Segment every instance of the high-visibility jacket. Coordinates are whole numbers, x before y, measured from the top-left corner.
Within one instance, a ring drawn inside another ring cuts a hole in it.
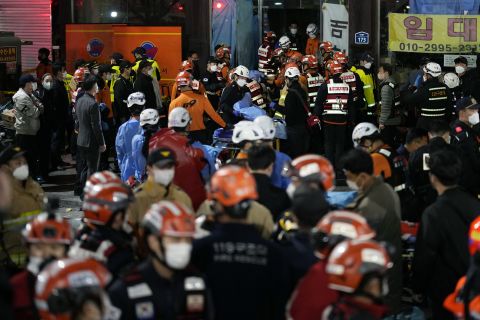
[[[120,68],[118,65],[114,65],[110,68],[116,72],[112,73],[112,79],[109,81],[110,95],[111,102],[113,103],[114,99],[114,87],[115,83],[119,78],[121,73],[120,72]]]
[[[147,59],[147,61],[152,62],[152,67],[154,71],[152,74],[152,77],[158,81],[160,81],[161,78],[160,69],[158,64],[155,60],[151,59]],[[139,73],[138,72],[139,65],[142,60],[138,60],[132,68],[133,71],[135,71],[135,73]]]
[[[258,71],[263,72],[264,74],[268,74],[267,69],[269,67],[269,63],[272,57],[273,49],[269,44],[263,44],[259,47],[258,52],[258,60],[259,58],[258,67]]]
[[[324,78],[322,77],[320,73],[307,73],[305,75],[307,83],[306,84],[308,91],[309,106],[313,108],[315,107],[315,103],[320,86],[325,82]]]
[[[268,102],[264,99],[263,92],[264,94],[263,89],[261,85],[256,81],[252,80],[245,85],[248,89],[251,95],[252,103],[259,107],[263,109],[266,107],[266,102]]]
[[[376,84],[373,77],[373,74],[364,72],[366,69],[362,67],[357,68],[352,66],[351,72],[352,71],[358,74],[360,78],[364,85],[363,87],[365,102],[366,100],[366,107],[367,115],[375,115],[375,107],[376,103],[375,98],[375,94],[374,92],[376,88]]]
[[[324,104],[322,116],[327,122],[331,118],[340,118],[345,119],[346,123],[346,118],[348,111],[348,103],[350,91],[350,87],[344,83],[335,83],[332,78],[327,84],[327,96],[326,100]]]

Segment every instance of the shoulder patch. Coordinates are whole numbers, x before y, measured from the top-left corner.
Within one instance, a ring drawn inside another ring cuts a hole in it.
[[[389,85],[391,88],[395,88],[395,84],[394,84],[390,82],[389,81]]]
[[[151,290],[147,284],[145,283],[141,283],[136,285],[127,287],[127,291],[129,299],[136,299],[150,296],[153,294]]]

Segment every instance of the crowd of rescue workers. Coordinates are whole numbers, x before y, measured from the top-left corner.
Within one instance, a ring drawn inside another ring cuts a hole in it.
[[[218,44],[203,73],[198,52],[191,51],[183,63],[172,87],[164,84],[158,63],[141,47],[134,49],[135,63],[115,52],[107,65],[77,59],[73,76],[66,72],[65,64],[49,61],[49,49],[39,49],[37,75],[25,74],[19,78],[19,88],[2,114],[14,127],[5,130],[0,147],[0,308],[3,319],[301,319],[480,319],[480,116],[480,71],[461,55],[450,72],[425,56],[401,83],[393,65],[377,64],[367,51],[354,60],[328,42],[319,40],[317,26],[309,24],[305,44],[294,23],[287,34],[278,39],[274,32],[266,32],[258,52],[258,71],[232,64],[228,45]],[[56,178],[54,173],[71,167],[77,169],[73,194],[82,198],[82,225],[73,227],[68,213],[41,188]]]

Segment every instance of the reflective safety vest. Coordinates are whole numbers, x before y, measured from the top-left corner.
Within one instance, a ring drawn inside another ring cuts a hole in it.
[[[347,71],[347,72],[342,73],[340,77],[345,83],[349,85],[351,91],[353,96],[353,101],[357,101],[358,100],[357,83],[355,74],[351,71]]]
[[[428,101],[426,105],[421,106],[421,111],[420,115],[424,117],[433,118],[440,118],[445,117],[447,110],[448,95],[447,91],[447,87],[439,84],[439,86],[428,88]]]
[[[354,67],[350,70],[358,74],[360,78],[364,85],[363,88],[367,109],[367,115],[374,115],[375,109],[375,94],[374,96],[375,83],[372,74],[366,74],[364,70],[360,68],[358,70]]]
[[[2,252],[0,256],[2,260],[6,258],[7,254],[14,263],[18,266],[22,266],[25,264],[27,256],[27,248],[23,242],[22,231],[25,228],[26,224],[33,220],[35,217],[41,213],[41,210],[34,210],[27,212],[21,213],[18,217],[10,219],[4,221],[2,230],[0,230],[5,244],[5,248],[8,252]],[[4,251],[2,247],[0,251]]]
[[[308,96],[310,109],[315,107],[315,103],[320,86],[325,82],[324,78],[318,73],[310,74],[312,73],[307,73],[306,76],[307,82]]]
[[[116,82],[119,78],[121,73],[120,72],[120,67],[116,65],[114,65],[113,67],[112,65],[112,70],[116,71],[113,73],[112,74],[112,78],[109,82],[110,93],[111,99],[112,104],[114,100],[114,86]]]
[[[73,76],[67,73],[67,75],[64,80],[64,85],[66,90],[67,90],[69,101],[71,101],[71,91],[70,82],[72,81],[73,77]]]
[[[331,79],[327,85],[327,96],[326,100],[324,104],[323,116],[327,115],[341,115],[346,116],[348,112],[348,100],[350,91],[350,87],[345,83],[336,83]]]
[[[266,74],[270,71],[268,70],[271,69],[270,62],[272,55],[273,51],[269,44],[263,44],[259,47],[258,52],[258,60],[259,58],[258,66],[258,70],[263,73]]]
[[[246,85],[251,95],[252,103],[259,107],[263,109],[264,108],[266,107],[266,102],[263,96],[263,88],[257,81],[253,80],[252,81],[247,83]]]

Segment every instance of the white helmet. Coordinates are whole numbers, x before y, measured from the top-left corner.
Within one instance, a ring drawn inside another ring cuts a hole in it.
[[[240,65],[236,67],[234,73],[235,75],[240,76],[247,78],[249,78],[249,69],[246,67],[242,65]]]
[[[352,140],[356,148],[359,144],[361,142],[362,138],[370,136],[375,133],[380,133],[379,129],[373,124],[371,123],[366,122],[362,122],[355,127],[352,134]]]
[[[286,50],[290,48],[291,42],[288,36],[282,36],[279,40],[279,45],[282,49]]]
[[[140,124],[142,127],[148,124],[152,125],[156,125],[159,121],[159,115],[158,110],[149,108],[142,111],[140,115]]]
[[[312,34],[316,34],[318,30],[317,26],[313,23],[311,23],[307,26],[306,31],[307,35]]]
[[[127,107],[130,108],[135,105],[141,106],[145,105],[146,101],[144,93],[140,92],[134,92],[128,96],[127,103]]]
[[[289,67],[285,72],[285,77],[290,78],[292,78],[300,76],[300,72],[298,68],[296,67]]]
[[[433,62],[429,62],[424,66],[423,71],[425,74],[429,74],[433,77],[437,77],[441,75],[442,70],[440,65],[437,63]]]
[[[239,125],[241,126],[235,125],[235,126],[233,130],[232,141],[234,144],[238,144],[244,141],[256,141],[260,140],[264,138],[263,130],[256,124],[252,123],[251,121],[249,125],[245,124]]]
[[[188,112],[185,108],[181,107],[176,107],[169,113],[168,118],[168,127],[170,128],[175,127],[180,128],[184,128],[190,123],[191,119],[191,118]]]
[[[446,85],[451,89],[453,89],[459,86],[460,84],[460,80],[457,74],[453,73],[446,73],[443,77],[443,81],[445,85]]]
[[[254,124],[258,125],[263,131],[265,140],[272,140],[275,138],[276,130],[273,120],[273,119],[268,116],[264,115],[258,117],[254,120]]]

